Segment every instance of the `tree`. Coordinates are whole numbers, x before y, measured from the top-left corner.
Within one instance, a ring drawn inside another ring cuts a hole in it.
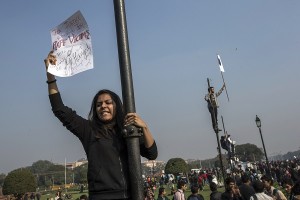
[[[50,166],[47,172],[47,175],[50,180],[51,178],[52,184],[61,185],[65,183],[65,166],[56,164],[54,164]]]
[[[228,165],[227,156],[223,154],[221,156],[222,162],[224,169],[228,168],[229,167]],[[221,164],[219,155],[217,156],[213,159],[214,161],[215,168],[216,167],[221,168]]]
[[[3,184],[4,180],[6,176],[5,174],[1,173],[0,176],[0,188]]]
[[[167,163],[165,167],[165,173],[167,174],[171,174],[178,175],[180,173],[187,173],[188,169],[188,166],[186,162],[181,158],[171,158]]]
[[[33,174],[35,174],[37,177],[37,185],[40,186],[48,186],[52,185],[52,182],[48,179],[45,178],[47,173],[49,170],[49,169],[53,164],[52,162],[45,160],[40,160],[38,161],[33,163],[31,167],[30,167]]]
[[[81,165],[75,168],[74,169],[74,179],[75,183],[86,184],[87,182],[87,175],[88,163]]]
[[[33,163],[31,167],[32,172],[35,174],[43,173],[47,172],[49,168],[54,164],[49,161],[45,160],[40,160],[38,161]]]
[[[241,161],[249,161],[251,162],[256,161],[260,161],[263,157],[264,155],[262,150],[255,145],[253,144],[248,143],[246,144],[236,145],[235,149],[236,155],[240,160]]]
[[[18,197],[22,196],[27,192],[35,192],[37,187],[37,184],[34,176],[30,170],[21,168],[13,171],[9,173],[8,174],[5,179],[4,181],[2,190],[4,195],[8,195],[13,194]]]

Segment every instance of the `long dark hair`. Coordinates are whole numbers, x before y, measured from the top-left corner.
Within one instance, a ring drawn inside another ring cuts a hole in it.
[[[92,126],[96,129],[99,134],[103,136],[107,134],[107,130],[110,129],[114,131],[112,132],[121,131],[123,126],[124,116],[123,105],[119,96],[115,93],[109,90],[105,89],[104,89],[97,92],[93,99],[88,117],[88,118],[92,124]],[[115,116],[114,117],[111,122],[107,123],[102,122],[98,117],[97,115],[96,106],[98,98],[101,94],[106,94],[110,95],[114,103]]]

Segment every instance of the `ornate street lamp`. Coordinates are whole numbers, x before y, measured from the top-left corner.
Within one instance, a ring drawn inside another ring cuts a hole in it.
[[[264,142],[261,129],[261,122],[260,118],[256,115],[256,119],[255,120],[256,124],[259,129],[260,134],[261,138],[264,151],[265,156],[268,169],[269,173],[271,174],[269,163],[266,151]]]
[[[258,118],[257,114],[256,117],[255,121],[258,128],[261,128],[261,123],[260,118]]]

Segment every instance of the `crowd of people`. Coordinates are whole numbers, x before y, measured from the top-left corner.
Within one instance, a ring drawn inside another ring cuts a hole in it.
[[[198,199],[205,200],[201,192],[205,186],[209,186],[211,192],[210,195],[210,200],[291,200],[300,200],[300,160],[296,159],[292,160],[276,161],[271,161],[268,166],[265,162],[257,162],[253,163],[247,162],[246,166],[243,169],[239,164],[235,169],[228,171],[223,184],[222,181],[220,169],[203,169],[198,172],[190,173],[187,178],[180,176],[176,176],[171,181],[168,174],[162,174],[159,179],[147,177],[145,180],[145,200],[166,200],[170,199],[179,200],[200,200]],[[191,194],[187,197],[185,197],[185,192],[189,187]],[[223,192],[218,191],[218,188],[224,185],[226,190]],[[158,189],[158,195],[156,199],[154,194],[156,189]],[[166,188],[170,189],[170,194],[166,195]],[[178,186],[175,189],[174,185]]]

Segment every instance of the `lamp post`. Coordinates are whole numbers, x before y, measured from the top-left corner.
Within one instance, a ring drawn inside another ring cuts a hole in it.
[[[260,134],[262,142],[263,147],[266,160],[267,166],[269,173],[271,173],[268,159],[265,147],[263,138],[261,128],[261,122],[260,118],[256,115],[256,119],[255,120],[256,124],[259,129]]]
[[[119,60],[121,81],[123,102],[124,108],[124,113],[131,113],[136,111],[135,107],[135,103],[131,67],[128,38],[127,25],[124,0],[114,0],[115,23],[116,27],[118,50]],[[140,152],[139,143],[139,139],[142,135],[142,133],[137,127],[133,126],[127,126],[123,131],[123,136],[126,140],[128,156],[129,177],[131,186],[131,200],[139,200],[144,198],[143,190],[144,191],[143,185]]]

